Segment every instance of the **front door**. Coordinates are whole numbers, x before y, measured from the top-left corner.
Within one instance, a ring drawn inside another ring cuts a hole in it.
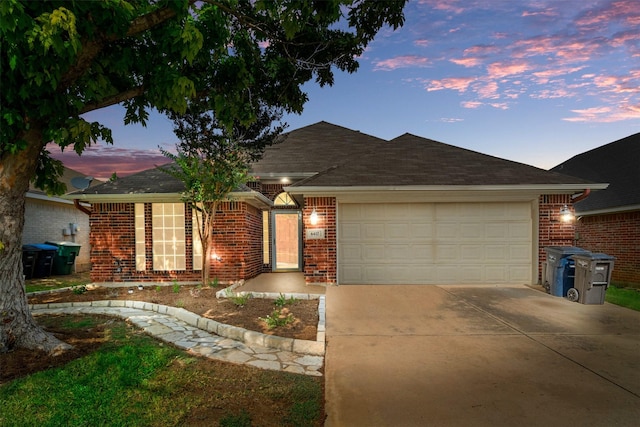
[[[276,271],[299,271],[301,268],[300,262],[301,256],[301,214],[297,211],[273,211],[274,236],[273,245],[273,270]]]

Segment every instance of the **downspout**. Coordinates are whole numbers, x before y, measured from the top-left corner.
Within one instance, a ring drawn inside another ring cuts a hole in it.
[[[79,199],[74,199],[74,205],[77,209],[90,216],[91,215],[91,211],[85,207],[81,205]]]
[[[588,197],[591,191],[589,188],[587,188],[581,193],[578,194],[580,195],[572,195],[572,203],[574,204]]]

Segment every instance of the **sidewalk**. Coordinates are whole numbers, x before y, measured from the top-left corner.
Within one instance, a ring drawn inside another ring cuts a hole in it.
[[[186,350],[190,353],[212,359],[239,364],[244,364],[262,369],[282,371],[315,376],[322,376],[321,370],[324,362],[324,342],[321,351],[314,341],[293,340],[246,330],[206,319],[182,309],[135,301],[95,301],[97,302],[41,304],[31,305],[32,315],[59,314],[92,314],[112,316],[124,319],[152,336]]]

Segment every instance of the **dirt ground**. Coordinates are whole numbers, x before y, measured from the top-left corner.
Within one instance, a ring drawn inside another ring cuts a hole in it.
[[[294,316],[294,321],[288,325],[270,329],[265,322],[259,319],[272,314],[275,308],[274,300],[254,298],[249,299],[244,306],[238,306],[232,301],[226,298],[218,300],[215,296],[217,289],[204,287],[200,288],[193,286],[181,286],[176,293],[172,286],[145,286],[141,291],[137,288],[116,288],[98,287],[89,285],[86,292],[82,294],[77,294],[70,290],[41,295],[33,295],[29,297],[29,303],[75,302],[84,301],[111,300],[131,300],[142,301],[183,308],[199,315],[227,324],[271,335],[308,340],[316,340],[318,317],[318,300],[297,300],[285,307]]]

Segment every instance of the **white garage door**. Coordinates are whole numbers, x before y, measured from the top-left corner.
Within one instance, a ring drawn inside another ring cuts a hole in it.
[[[532,215],[530,203],[392,203],[388,204],[340,204],[338,212],[338,279],[340,284],[482,284],[531,283],[532,267]]]

